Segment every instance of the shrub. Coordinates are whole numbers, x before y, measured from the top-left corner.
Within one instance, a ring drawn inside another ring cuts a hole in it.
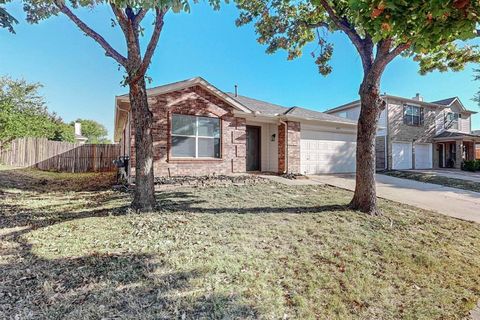
[[[469,171],[473,172],[474,171],[478,170],[478,161],[472,160],[468,160],[470,161],[464,161],[462,166],[462,170]]]

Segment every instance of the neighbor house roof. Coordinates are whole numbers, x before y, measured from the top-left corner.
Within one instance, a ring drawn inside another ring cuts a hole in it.
[[[457,100],[464,112],[473,113],[477,113],[477,112],[466,109],[458,97],[454,97],[436,101],[433,102],[421,101],[409,98],[399,97],[400,96],[387,95],[385,93],[382,97],[389,99],[401,100],[406,102],[435,107],[443,106],[444,107],[449,106]],[[360,104],[360,100],[356,100],[327,110],[326,109],[325,113],[329,113],[336,112],[349,109],[356,106]]]
[[[249,97],[236,95],[232,93],[225,93],[215,87],[199,76],[195,78],[155,87],[147,90],[147,95],[150,97],[176,91],[195,86],[201,86],[233,107],[238,111],[240,115],[264,116],[269,118],[276,117],[280,119],[293,120],[305,120],[322,121],[340,123],[351,125],[356,125],[356,122],[345,118],[325,114],[325,113],[298,107],[286,107]],[[119,141],[122,134],[123,125],[127,119],[126,115],[129,111],[129,95],[125,94],[116,97],[115,108],[115,125],[114,140]]]
[[[447,130],[435,135],[434,139],[451,139],[470,138],[478,138],[480,141],[480,135],[463,133],[461,132],[449,131]]]

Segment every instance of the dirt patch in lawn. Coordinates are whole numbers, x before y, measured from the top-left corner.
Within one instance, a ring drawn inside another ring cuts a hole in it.
[[[441,176],[431,173],[427,173],[404,171],[387,171],[381,173],[383,174],[395,177],[413,180],[428,183],[436,184],[444,186],[477,192],[480,192],[480,183],[478,182],[459,179]]]
[[[182,187],[158,193],[159,211],[146,214],[131,213],[127,208],[131,195],[111,191],[81,192],[41,192],[8,188],[8,197],[0,197],[0,318],[45,319],[57,318],[216,319],[351,319],[461,319],[475,306],[480,294],[480,226],[396,203],[379,200],[384,217],[371,217],[346,209],[351,192],[325,186],[289,186],[267,182],[250,185],[213,187]]]

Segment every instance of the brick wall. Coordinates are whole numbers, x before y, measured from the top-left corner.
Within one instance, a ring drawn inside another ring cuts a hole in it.
[[[153,114],[153,125],[152,130],[154,154],[154,175],[159,176],[164,176],[222,174],[228,174],[246,171],[246,130],[245,119],[234,117],[232,107],[200,87],[196,86],[154,97],[156,102],[150,104],[150,108]],[[170,153],[171,133],[170,127],[172,114],[179,114],[216,117],[221,118],[221,159],[208,160],[196,159],[181,160],[172,158]],[[132,118],[131,125],[131,160],[132,174],[134,174],[135,160],[134,149],[134,136],[135,132]]]
[[[287,129],[283,123],[278,126],[278,167],[279,173],[300,173],[300,131],[301,127],[299,122],[287,121]],[[287,140],[287,143],[284,142]],[[286,154],[288,157],[287,159]]]

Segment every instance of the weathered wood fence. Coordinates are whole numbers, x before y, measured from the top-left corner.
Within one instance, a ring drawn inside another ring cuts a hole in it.
[[[65,142],[51,141],[44,138],[19,138],[4,146],[0,146],[0,163],[13,166],[22,167],[32,167],[44,170],[64,172],[85,172],[112,171],[116,169],[112,161],[118,158],[120,151],[120,146],[113,144],[81,144]]]

